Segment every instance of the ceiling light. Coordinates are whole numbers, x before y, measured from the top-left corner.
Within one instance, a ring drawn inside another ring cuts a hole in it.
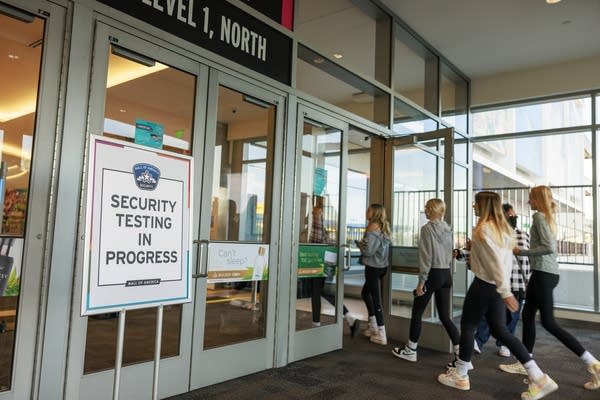
[[[339,59],[343,58],[343,55],[339,53],[334,53],[333,56],[334,58]]]
[[[121,109],[118,110],[122,113],[126,113],[126,109],[121,108]]]
[[[8,54],[8,58],[11,59],[16,60],[20,58],[20,56],[13,54]]]
[[[324,58],[318,57],[313,60],[313,62],[316,64],[321,64],[326,60],[322,59]]]
[[[546,0],[546,3],[549,4],[555,4],[560,2],[562,0]]]

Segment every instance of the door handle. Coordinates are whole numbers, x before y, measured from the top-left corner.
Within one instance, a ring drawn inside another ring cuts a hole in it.
[[[345,244],[339,246],[344,249],[344,257],[343,270],[345,271],[349,271],[351,266],[351,249],[349,245]]]
[[[207,270],[208,267],[207,262],[204,262],[204,248],[208,246],[209,242],[208,240],[194,240],[193,242],[197,247],[197,255],[195,272],[192,276],[193,279],[204,278],[208,277]]]

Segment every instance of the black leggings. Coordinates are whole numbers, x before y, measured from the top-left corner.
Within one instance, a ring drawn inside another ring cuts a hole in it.
[[[387,271],[387,268],[378,268],[367,266],[365,264],[365,282],[362,289],[361,294],[368,311],[369,317],[375,316],[378,326],[384,326],[384,321],[382,306],[381,283],[383,278]]]
[[[535,316],[539,308],[542,326],[578,356],[580,356],[586,351],[577,339],[558,325],[554,317],[553,296],[553,290],[557,285],[559,281],[559,275],[540,271],[534,270],[529,281],[527,288],[525,305],[522,313],[523,327],[523,343],[530,353],[533,353],[536,336]]]
[[[529,353],[523,344],[514,336],[509,332],[506,326],[506,307],[502,299],[496,290],[496,285],[488,283],[476,277],[475,277],[468,291],[464,301],[463,312],[461,320],[461,332],[459,357],[462,361],[470,362],[474,346],[474,334],[481,319],[485,315],[489,325],[492,335],[502,342],[515,356],[522,364],[526,363],[532,359]]]
[[[311,286],[311,295],[312,317],[313,322],[320,322],[321,308],[321,296],[323,297],[334,306],[336,305],[336,296],[323,291],[326,278],[324,277],[317,277],[313,278],[308,278]],[[343,315],[347,315],[348,310],[344,304],[343,307]]]
[[[450,316],[450,300],[452,284],[452,275],[449,269],[438,269],[432,268],[429,273],[428,278],[424,286],[426,290],[422,296],[414,297],[410,326],[410,330],[409,337],[411,342],[417,342],[420,336],[422,323],[421,321],[423,313],[430,301],[433,294],[435,294],[435,299],[436,307],[439,317],[447,332],[451,340],[453,345],[459,344],[460,338],[459,333]]]

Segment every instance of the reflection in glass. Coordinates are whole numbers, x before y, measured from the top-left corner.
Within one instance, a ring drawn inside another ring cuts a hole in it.
[[[394,90],[408,99],[432,113],[438,115],[438,59],[434,54],[427,50],[424,46],[400,25],[396,24],[395,28],[394,55]]]
[[[473,113],[473,135],[488,135],[524,132],[528,131],[588,125],[592,123],[591,110],[591,96],[566,99],[559,99],[552,101],[525,103],[516,106],[478,111]],[[597,97],[597,107],[600,108]],[[600,118],[597,111],[596,118]]]
[[[381,177],[371,177],[371,164],[372,142],[381,140],[351,126],[348,133],[348,163],[346,193],[346,243],[350,248],[350,267],[344,273],[344,305],[354,304],[350,308],[354,311],[362,310],[359,314],[364,321],[368,318],[368,313],[360,294],[365,281],[363,265],[359,264],[360,251],[355,244],[355,240],[361,240],[365,232],[366,224],[365,211],[370,203],[369,198],[369,191],[374,183],[376,186]],[[374,148],[381,148],[374,144]],[[377,174],[381,174],[377,168]]]
[[[393,160],[392,241],[394,246],[408,246],[417,247],[420,227],[426,222],[424,214],[424,205],[428,199],[436,197],[437,179],[437,156],[413,147],[403,147],[394,149]]]
[[[276,107],[271,104],[220,85],[218,97],[217,125],[214,155],[210,241],[233,242],[270,243],[270,230],[273,152],[274,147]],[[210,270],[207,291],[204,342],[204,348],[217,347],[264,337],[266,324],[268,276],[263,276],[257,280],[247,280],[243,277],[234,277],[225,281],[210,280]],[[259,255],[268,260],[269,254],[265,254],[265,247],[257,246]]]
[[[456,129],[463,133],[467,134],[467,118],[468,96],[468,82],[446,64],[442,62],[441,75],[441,85],[440,89],[441,101],[441,115],[443,120],[448,123]]]
[[[593,158],[591,134],[587,132],[556,135],[519,138],[500,141],[481,142],[474,145],[474,190],[484,189],[495,191],[501,196],[503,202],[511,203],[518,215],[518,227],[526,231],[530,231],[533,212],[528,205],[529,188],[540,182],[550,182],[557,208],[556,212],[558,257],[561,279],[554,293],[556,305],[588,310],[592,310],[594,302],[594,285],[593,272],[594,268],[593,211],[593,192],[592,188]]]
[[[367,82],[343,68],[326,59],[317,53],[299,44],[298,49],[297,78],[297,88],[313,96],[373,122],[384,127],[389,127],[389,114],[390,97],[386,92]]]
[[[347,68],[379,81],[385,85],[389,84],[390,70],[390,44],[391,18],[371,2],[344,0],[303,0],[295,2],[296,8],[294,16],[295,32],[301,42],[308,45]]]
[[[138,120],[150,121],[163,126],[164,133],[162,149],[183,154],[191,154],[196,77],[192,75],[160,63],[150,61],[150,65],[142,64],[120,56],[112,48],[109,56],[104,123],[104,135],[131,142],[135,141],[135,125]],[[85,374],[114,367],[115,346],[117,333],[117,312],[88,317],[84,370]],[[123,365],[151,361],[154,357],[156,307],[127,312],[123,361]],[[179,354],[181,306],[171,306],[164,309],[164,329],[161,348],[161,357],[171,357]]]
[[[471,203],[469,203],[467,194],[468,170],[460,165],[454,164],[453,179],[454,186],[453,195],[453,206],[452,225],[454,237],[454,249],[463,249],[466,247],[467,239],[471,237],[471,232],[468,226],[468,213],[472,213]],[[453,308],[457,311],[462,310],[462,304],[467,288],[468,270],[465,259],[461,259],[455,261],[455,273],[453,279]]]
[[[33,140],[36,130],[37,102],[45,23],[43,19],[32,17],[30,22],[25,22],[0,14],[0,65],[2,72],[0,76],[0,157],[6,178],[3,196],[3,214],[0,238],[0,392],[11,389],[13,361],[19,355],[15,353],[15,342],[17,335],[17,317],[20,291],[22,251],[26,226]]]
[[[311,121],[305,120],[302,135],[302,154],[300,168],[300,194],[299,255],[296,309],[296,330],[336,323],[337,280],[338,268],[337,252],[340,198],[340,171],[342,134],[340,130]]]
[[[393,130],[395,134],[404,135],[427,132],[436,130],[438,125],[436,121],[428,117],[423,113],[403,102],[396,97],[394,100],[394,117]]]

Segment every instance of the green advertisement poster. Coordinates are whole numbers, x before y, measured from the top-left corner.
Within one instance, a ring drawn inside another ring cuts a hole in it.
[[[319,277],[331,277],[335,274],[335,270],[337,265],[337,254],[338,250],[336,246],[332,246],[317,244],[299,244],[298,271],[298,278]]]

